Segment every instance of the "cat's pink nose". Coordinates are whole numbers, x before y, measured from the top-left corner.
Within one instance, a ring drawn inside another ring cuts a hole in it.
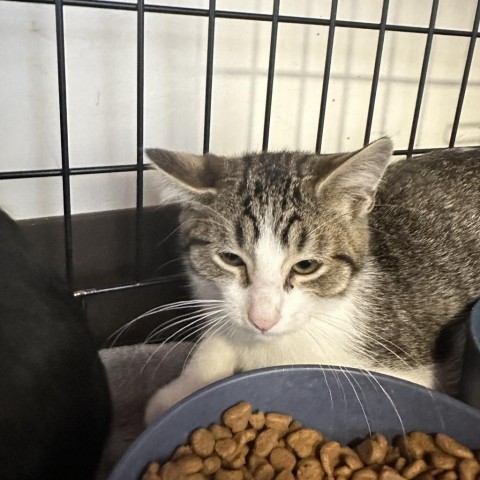
[[[274,325],[278,323],[279,319],[279,310],[277,309],[266,310],[258,307],[251,306],[248,311],[248,318],[251,323],[259,330],[263,332],[269,331]]]

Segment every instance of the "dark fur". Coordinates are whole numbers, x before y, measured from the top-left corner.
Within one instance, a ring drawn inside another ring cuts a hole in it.
[[[4,212],[0,211],[0,457],[0,479],[5,480],[85,480],[93,478],[103,449],[110,422],[110,399],[104,371],[78,306],[64,282],[42,262],[41,254],[22,237],[18,227]]]

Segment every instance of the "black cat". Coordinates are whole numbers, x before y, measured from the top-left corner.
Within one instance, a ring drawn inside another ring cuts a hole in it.
[[[46,265],[37,249],[24,239],[16,223],[0,209],[0,479],[5,480],[52,480],[56,479],[85,480],[94,478],[110,424],[110,398],[105,373],[79,307],[62,279]]]

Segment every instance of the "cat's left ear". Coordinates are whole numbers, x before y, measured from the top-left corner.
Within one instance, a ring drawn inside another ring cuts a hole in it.
[[[392,155],[393,144],[390,138],[383,137],[367,146],[354,154],[345,156],[345,160],[341,161],[326,178],[321,179],[317,184],[316,192],[319,197],[325,195],[330,199],[350,210],[357,215],[364,215],[373,209],[376,191]]]
[[[146,149],[145,152],[149,159],[161,170],[163,179],[162,191],[163,190],[164,203],[185,203],[194,198],[208,194],[215,194],[218,181],[222,174],[224,166],[224,160],[220,157],[215,156],[211,154],[199,155],[181,152],[175,152],[162,149]]]

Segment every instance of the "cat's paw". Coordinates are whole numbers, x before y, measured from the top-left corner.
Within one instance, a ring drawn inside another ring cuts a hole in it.
[[[159,389],[149,400],[145,410],[144,421],[147,426],[149,425],[157,418],[172,406],[176,402],[170,399],[169,395],[165,395],[164,389]]]
[[[149,425],[158,417],[171,407],[187,396],[195,390],[195,388],[189,388],[189,386],[179,378],[164,387],[159,389],[149,400],[146,407],[144,419],[146,425]]]

